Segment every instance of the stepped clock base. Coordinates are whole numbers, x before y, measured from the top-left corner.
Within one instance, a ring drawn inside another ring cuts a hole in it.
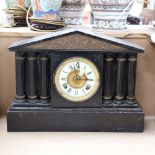
[[[140,106],[136,103],[132,106],[128,106],[124,107],[118,106],[108,106],[101,108],[67,108],[61,109],[55,108],[51,108],[49,104],[40,104],[28,105],[30,104],[16,105],[14,102],[10,107],[7,114],[7,127],[8,131],[101,131],[110,132],[114,131],[119,132],[143,132],[144,128],[144,114]]]

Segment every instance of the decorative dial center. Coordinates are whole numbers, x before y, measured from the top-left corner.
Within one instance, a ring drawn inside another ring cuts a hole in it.
[[[84,74],[81,76],[79,75],[80,71],[78,70],[74,70],[76,71],[72,71],[68,74],[67,79],[68,84],[69,84],[72,88],[79,89],[85,86],[87,81],[86,80],[87,78],[85,74]]]

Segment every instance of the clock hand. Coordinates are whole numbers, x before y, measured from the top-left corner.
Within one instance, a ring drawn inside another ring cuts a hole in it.
[[[82,76],[84,75],[84,71],[83,68],[80,68],[80,74],[79,72],[80,76]]]
[[[75,76],[76,81],[77,79],[77,75],[74,63],[73,61],[74,70]]]
[[[90,81],[95,81],[92,79],[86,79],[88,78],[84,79],[80,78],[79,80],[83,80]]]

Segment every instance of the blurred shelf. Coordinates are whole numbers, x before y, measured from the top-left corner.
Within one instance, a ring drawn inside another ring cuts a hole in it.
[[[151,25],[129,25],[126,30],[107,30],[95,29],[89,26],[67,26],[66,28],[72,27],[76,28],[80,27],[80,28],[82,27],[87,29],[91,29],[96,32],[101,33],[108,35],[110,35],[114,37],[122,38],[126,37],[131,38],[146,38],[148,34],[149,35],[153,33],[155,33],[155,27],[154,27]],[[15,37],[32,37],[37,36],[43,34],[50,33],[48,32],[39,32],[30,30],[28,27],[16,27],[12,28],[0,28],[0,37],[6,37],[4,36]]]

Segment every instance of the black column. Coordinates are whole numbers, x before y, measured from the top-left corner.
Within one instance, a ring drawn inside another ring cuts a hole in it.
[[[131,101],[135,99],[135,87],[136,73],[137,56],[136,54],[132,55],[129,55],[128,62],[128,93],[127,98],[130,102],[131,99]]]
[[[39,68],[40,66],[40,83],[39,81],[40,85],[40,98],[42,103],[47,103],[47,99],[49,98],[49,74],[48,76],[49,70],[49,63],[48,54],[41,54],[40,59],[40,63]]]
[[[125,64],[126,58],[123,56],[119,55],[117,59],[117,72],[116,87],[116,94],[115,99],[118,101],[120,101],[124,99],[124,83],[125,69]]]
[[[35,53],[29,53],[27,57],[27,76],[28,80],[27,78],[28,92],[28,102],[31,103],[36,103],[37,101],[37,57]]]
[[[15,102],[16,102],[20,103],[25,102],[25,59],[24,54],[21,54],[16,52],[16,95]]]
[[[104,62],[105,67],[104,65],[105,73],[104,71],[105,76],[103,77],[105,77],[104,82],[104,96],[103,97],[105,101],[111,100],[112,98],[111,86],[112,84],[112,73],[111,75],[112,71],[113,58],[109,55],[107,55]]]

